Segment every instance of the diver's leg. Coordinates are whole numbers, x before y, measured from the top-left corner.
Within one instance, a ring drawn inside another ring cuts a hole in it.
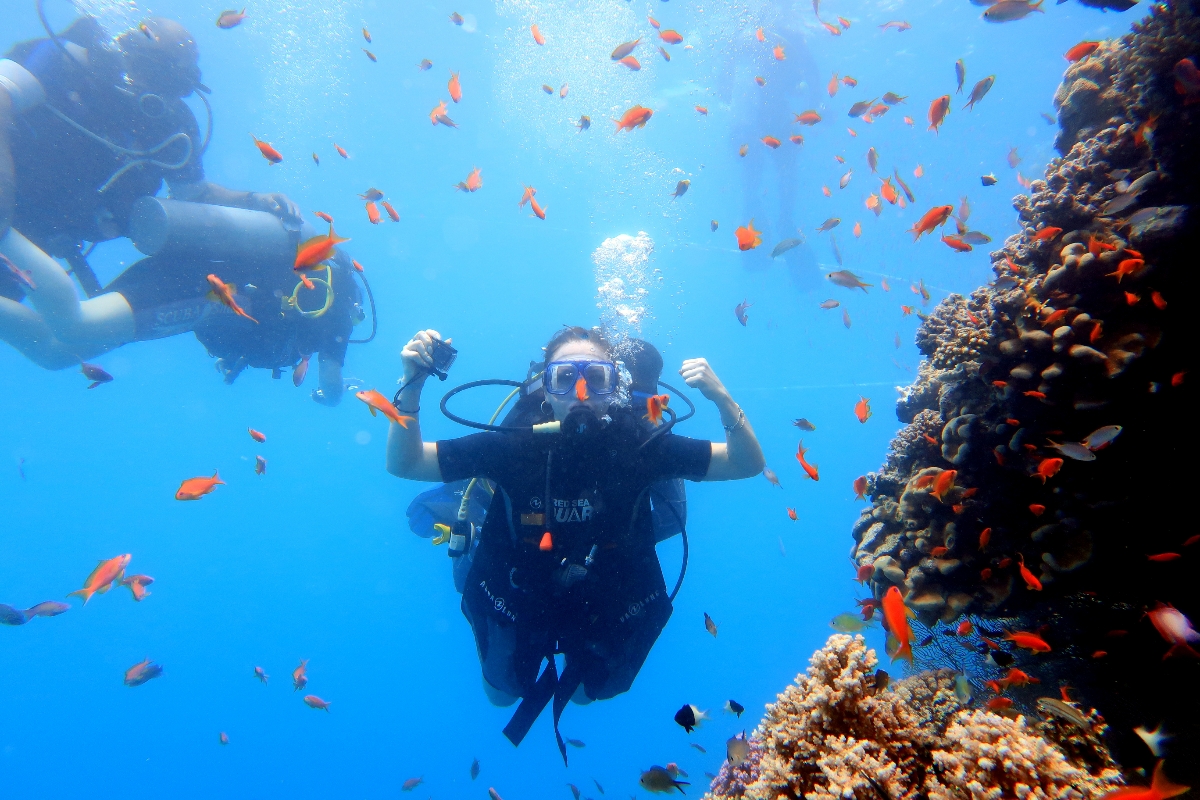
[[[58,370],[80,365],[80,361],[95,357],[108,348],[92,348],[84,352],[76,352],[76,348],[69,347],[58,341],[49,327],[35,310],[7,298],[0,298],[0,339],[13,347],[35,364],[49,370]]]
[[[319,388],[313,392],[313,400],[328,406],[335,406],[339,404],[344,390],[342,378],[342,363],[333,357],[326,357],[323,353],[318,355],[319,377]]]
[[[0,241],[0,253],[6,256],[20,269],[28,271],[37,289],[28,291],[28,297],[56,338],[65,343],[103,347],[123,344],[133,340],[135,335],[134,317],[130,306],[120,294],[111,292],[80,302],[72,277],[55,260],[12,228]]]

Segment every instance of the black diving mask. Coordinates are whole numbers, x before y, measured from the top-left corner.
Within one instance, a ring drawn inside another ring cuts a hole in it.
[[[545,392],[554,395],[565,395],[572,392],[580,379],[584,380],[589,393],[595,395],[607,395],[616,392],[619,382],[619,375],[615,364],[608,361],[586,360],[582,361],[555,361],[547,364],[542,379]]]

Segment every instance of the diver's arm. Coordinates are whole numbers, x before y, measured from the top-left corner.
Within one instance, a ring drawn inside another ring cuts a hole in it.
[[[709,468],[703,480],[707,481],[734,480],[752,477],[761,472],[765,466],[765,459],[753,430],[741,409],[730,395],[706,360],[701,358],[685,360],[680,371],[687,385],[700,390],[703,395],[717,406],[722,424],[726,430],[726,441],[722,443],[713,442]]]
[[[206,181],[195,183],[179,183],[170,185],[171,197],[178,200],[269,212],[285,220],[301,221],[300,208],[283,193],[260,193],[234,190]]]
[[[15,202],[15,171],[9,139],[10,131],[14,121],[12,100],[6,90],[0,89],[0,238],[7,234],[12,218]]]
[[[433,362],[431,356],[433,338],[442,338],[435,330],[419,331],[406,345],[402,351],[404,388],[400,395],[399,410],[402,415],[414,418],[404,428],[394,422],[390,425],[387,445],[386,468],[391,475],[412,480],[439,482],[443,480],[439,462],[436,443],[423,441],[419,417],[415,412],[420,406],[421,393]]]
[[[344,390],[342,375],[342,363],[338,358],[320,353],[318,357],[319,379],[319,388],[313,391],[312,396],[316,402],[331,407],[336,406],[340,403]]]

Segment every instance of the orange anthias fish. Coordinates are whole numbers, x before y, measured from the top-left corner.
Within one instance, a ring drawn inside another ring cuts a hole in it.
[[[659,34],[661,40],[669,44],[679,44],[684,41],[684,37],[674,30],[666,29],[668,30],[661,30]]]
[[[308,680],[306,672],[307,659],[303,659],[292,674],[293,679],[294,691],[298,691],[304,688],[307,684]]]
[[[93,594],[107,592],[111,586],[120,581],[125,568],[131,559],[131,554],[125,554],[106,560],[100,561],[98,565],[86,579],[82,589],[71,592],[66,597],[77,595],[82,597],[85,605]]]
[[[1042,653],[1051,652],[1052,647],[1038,635],[1032,633],[1016,631],[1018,632],[1006,632],[1002,638],[1007,641],[1011,641],[1019,647],[1031,650],[1036,653]]]
[[[945,224],[954,210],[953,205],[946,205],[934,207],[924,214],[921,219],[908,231],[914,233],[914,242],[923,234],[933,231],[935,228]]]
[[[587,389],[587,382],[585,378],[581,376],[577,380],[575,384],[574,391],[576,398],[581,402],[585,402],[590,398]]]
[[[437,125],[439,121],[439,117],[444,117],[447,111],[447,106],[445,101],[439,101],[438,105],[430,112],[429,117],[432,125]]]
[[[459,76],[460,73],[452,72],[448,84],[448,91],[453,102],[457,103],[461,100],[462,94]]]
[[[896,205],[898,198],[898,194],[896,188],[891,182],[891,177],[882,179],[880,191],[881,196],[890,204]]]
[[[784,49],[782,45],[776,45],[773,49],[773,57],[778,61],[782,61],[786,59],[786,55]]]
[[[322,710],[329,712],[331,703],[322,699],[315,695],[304,695],[303,702],[311,708]]]
[[[364,390],[356,392],[355,396],[366,404],[372,416],[376,416],[377,411],[383,413],[388,419],[406,429],[410,422],[414,421],[414,417],[401,415],[394,405],[382,394],[376,390],[371,390]]]
[[[1174,784],[1165,775],[1163,771],[1164,761],[1160,759],[1156,764],[1152,776],[1152,782],[1150,787],[1125,787],[1106,794],[1099,800],[1165,800],[1186,793],[1191,787]]]
[[[393,222],[400,222],[400,215],[388,201],[384,200],[380,202],[388,216]]]
[[[798,446],[796,457],[798,461],[804,470],[808,477],[815,481],[819,481],[818,466],[810,463],[805,459],[805,455],[808,451],[804,448],[802,439]]]
[[[257,324],[257,321],[241,308],[234,298],[235,287],[224,283],[216,274],[208,274],[207,280],[212,289],[210,296],[228,307],[237,315]]]
[[[332,224],[334,220],[333,221],[333,217],[325,212],[319,211],[313,211],[314,215],[326,222]]]
[[[644,127],[653,114],[652,110],[639,105],[635,105],[624,113],[620,120],[613,120],[617,127],[615,133],[618,133],[624,130],[632,131],[635,127],[639,128]]]
[[[545,44],[545,39],[539,30],[538,25],[534,24],[531,27],[531,33],[536,44],[540,46]]]
[[[145,587],[154,583],[154,579],[149,576],[140,574],[127,577],[121,580],[120,584],[129,588],[135,601],[140,602],[151,593],[146,591]]]
[[[334,143],[335,150],[342,158],[347,159],[349,158],[348,154],[346,150],[336,143]]]
[[[259,443],[264,443],[267,437],[263,433],[252,428],[247,428],[248,432],[253,440]]]
[[[647,412],[646,417],[653,425],[658,426],[661,422],[663,415],[663,409],[669,405],[669,395],[663,395],[652,395],[647,398]]]
[[[854,480],[853,485],[856,500],[866,500],[865,494],[868,488],[867,478],[864,476],[860,476]]]
[[[182,501],[188,501],[197,500],[215,490],[216,486],[225,484],[219,477],[219,473],[215,471],[213,477],[197,477],[184,480],[175,494],[175,499]]]
[[[883,616],[889,632],[893,635],[900,645],[892,659],[905,658],[912,663],[913,657],[911,644],[912,634],[908,621],[909,610],[905,605],[899,588],[893,585],[888,590],[883,598],[882,605]]]
[[[320,235],[313,237],[298,245],[296,258],[293,267],[295,271],[314,268],[332,255],[334,249],[338,244],[350,241],[350,239],[337,236],[332,223],[330,223],[329,235]]]
[[[283,156],[271,145],[264,141],[260,140],[252,134],[251,135],[257,148],[264,158],[273,165],[279,163],[283,160]]]
[[[1063,465],[1063,459],[1059,458],[1046,458],[1041,461],[1038,466],[1036,472],[1032,477],[1040,478],[1044,485],[1047,480],[1057,474]]]
[[[930,494],[942,502],[945,502],[946,495],[954,486],[954,482],[957,474],[957,470],[944,470],[936,476]]]
[[[928,116],[931,123],[929,129],[934,130],[936,134],[939,129],[950,109],[950,99],[949,95],[944,95],[932,101],[929,109]]]
[[[540,205],[535,197],[531,197],[530,200],[531,208],[533,215],[540,219],[545,220],[546,218],[546,208]]]
[[[523,188],[523,193],[521,198],[519,201],[519,207],[522,207],[531,200],[537,191],[534,187],[526,185]]]
[[[370,224],[379,224],[381,220],[381,216],[378,208],[375,202],[366,202],[365,207]]]
[[[1023,554],[1018,553],[1018,566],[1020,575],[1028,588],[1035,591],[1041,591],[1043,587],[1041,582],[1027,567],[1023,559]]]
[[[865,423],[869,419],[872,414],[870,407],[870,400],[860,396],[860,400],[854,405],[854,412],[856,417],[860,423]]]
[[[804,125],[814,125],[822,120],[821,116],[815,110],[809,110],[795,115],[794,121]]]
[[[231,29],[241,24],[246,17],[245,8],[240,12],[229,10],[223,11],[219,16],[216,22],[217,27],[223,29]]]
[[[786,511],[789,518],[793,521],[798,521],[798,515],[796,509],[792,507],[786,507]]]
[[[1070,48],[1064,55],[1065,59],[1073,63],[1089,56],[1100,46],[1101,42],[1097,41],[1083,41]]]
[[[767,136],[762,137],[761,142],[772,149],[778,149],[781,145],[781,141],[775,137],[767,135]]]
[[[1054,238],[1064,230],[1060,227],[1050,226],[1045,226],[1037,231],[1032,237],[1032,241],[1042,241]]]
[[[455,185],[456,190],[471,193],[477,191],[482,187],[481,168],[475,167],[469,174],[466,180]]]
[[[755,230],[753,227],[754,220],[752,218],[746,226],[736,228],[735,234],[738,244],[739,250],[746,251],[753,249],[762,244],[761,231]]]
[[[633,71],[640,71],[641,65],[637,58],[631,55],[618,60],[618,63],[628,68]]]
[[[153,664],[149,658],[131,667],[125,672],[124,681],[125,685],[132,687],[139,686],[163,674],[163,669],[160,665]]]
[[[827,86],[827,91],[830,97],[834,97],[836,94],[840,86],[838,73],[834,72]]]

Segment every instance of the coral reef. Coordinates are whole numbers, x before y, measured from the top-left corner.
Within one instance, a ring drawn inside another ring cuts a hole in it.
[[[855,567],[874,566],[871,586],[877,598],[895,584],[925,626],[942,631],[966,612],[981,620],[1004,613],[1019,630],[1041,630],[1052,651],[1036,657],[1005,644],[1006,652],[1041,677],[1080,688],[1117,723],[1114,753],[1124,763],[1146,765],[1146,751],[1129,732],[1137,724],[1166,717],[1177,736],[1177,751],[1200,751],[1197,715],[1182,713],[1158,687],[1195,685],[1200,665],[1174,658],[1160,664],[1166,646],[1139,614],[1157,601],[1169,601],[1194,620],[1200,612],[1200,597],[1185,542],[1195,524],[1187,504],[1174,505],[1162,496],[1165,463],[1184,457],[1178,422],[1190,418],[1188,367],[1196,355],[1195,327],[1182,313],[1196,296],[1194,260],[1200,238],[1194,216],[1200,168],[1195,146],[1200,104],[1174,81],[1175,65],[1200,53],[1200,1],[1156,4],[1130,33],[1068,67],[1055,101],[1061,128],[1056,144],[1061,154],[1014,204],[1023,230],[991,255],[996,280],[965,297],[951,294],[923,320],[916,341],[925,357],[914,384],[901,390],[896,413],[903,424],[880,471],[868,476],[873,503],[853,526]],[[1091,431],[1113,425],[1123,427],[1120,437],[1105,449],[1080,445]],[[986,635],[997,640],[1006,628],[992,625]]]
[[[898,682],[890,689],[877,690],[875,672],[878,661],[861,636],[834,635],[811,659],[809,669],[778,697],[750,738],[750,757],[738,766],[727,762],[712,784],[708,798],[837,800],[856,797],[953,799],[1006,797],[1087,800],[1098,798],[1122,783],[1120,773],[1109,764],[1094,768],[1072,761],[1058,746],[1029,727],[1023,719],[964,709],[954,694],[954,672],[943,670],[920,673]]]

